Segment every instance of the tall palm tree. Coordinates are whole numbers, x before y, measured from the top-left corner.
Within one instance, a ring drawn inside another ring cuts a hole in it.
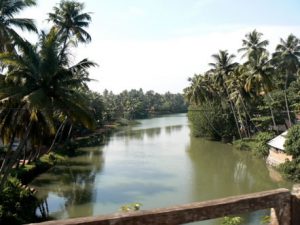
[[[18,134],[21,140],[19,145],[13,153],[2,162],[0,173],[0,189],[6,181],[11,169],[15,164],[31,134],[33,133],[33,127],[38,123],[44,125],[49,132],[54,133],[55,129],[54,121],[54,114],[66,117],[73,123],[78,122],[90,128],[94,128],[95,122],[85,97],[80,91],[87,88],[86,83],[90,80],[88,77],[87,69],[95,64],[85,59],[72,66],[69,66],[67,55],[60,55],[60,48],[61,44],[58,39],[58,36],[54,29],[47,35],[42,35],[38,44],[34,46],[28,42],[21,39],[17,41],[19,52],[0,53],[0,59],[5,65],[11,67],[5,76],[1,76],[0,95],[0,102],[7,110],[11,110],[16,117],[11,123],[15,126],[6,126],[0,127],[6,133],[11,133],[11,138]],[[9,122],[9,116],[1,124]],[[20,130],[10,130],[15,127],[20,127]]]
[[[249,123],[252,123],[255,129],[257,130],[257,127],[251,121],[252,117],[249,111],[251,108],[251,103],[249,103],[251,99],[251,95],[252,93],[246,91],[245,89],[245,85],[248,75],[248,69],[243,65],[238,65],[231,73],[230,71],[229,77],[226,81],[226,86],[227,84],[230,99],[232,100],[237,110],[244,132],[247,132],[247,136],[249,137],[251,132],[250,125]]]
[[[68,42],[72,42],[76,44],[79,42],[83,43],[87,43],[91,41],[91,37],[85,29],[89,26],[91,19],[90,13],[82,13],[85,4],[70,0],[62,0],[59,5],[54,7],[53,10],[54,12],[48,14],[48,20],[54,23],[54,27],[58,30],[58,34],[60,37],[63,43],[60,54],[64,54],[68,44]]]
[[[232,113],[234,117],[238,133],[240,138],[242,138],[241,131],[240,133],[240,128],[236,113],[233,102],[230,98],[228,90],[228,88],[226,85],[226,79],[228,78],[230,71],[231,73],[238,64],[233,62],[234,57],[235,59],[235,55],[231,54],[228,53],[227,50],[220,50],[218,54],[216,54],[212,55],[212,59],[213,58],[215,62],[213,63],[209,63],[209,64],[212,68],[210,71],[215,80],[215,82],[221,89],[223,93],[223,95],[227,100],[230,106]]]
[[[34,31],[32,32],[37,32],[37,29],[32,19],[22,18],[16,18],[15,16],[24,9],[28,7],[36,5],[36,0],[0,0],[0,52],[12,51],[14,48],[14,43],[15,37],[19,37],[18,33],[13,28],[19,28],[23,30]]]
[[[280,39],[280,44],[278,44],[276,48],[276,52],[273,55],[273,60],[280,70],[284,71],[285,75],[285,83],[284,87],[285,101],[288,119],[289,121],[289,125],[287,126],[291,126],[292,124],[287,96],[288,82],[290,77],[295,76],[299,67],[300,47],[300,42],[298,38],[292,34],[290,34],[287,38],[286,40]]]
[[[249,93],[254,90],[256,92],[256,96],[268,94],[270,98],[270,92],[273,86],[271,75],[273,75],[274,69],[270,64],[268,52],[266,48],[270,42],[267,40],[262,40],[263,34],[254,30],[253,31],[245,35],[246,39],[243,39],[242,42],[243,47],[238,50],[238,52],[246,52],[241,56],[243,57],[247,56],[247,60],[245,63],[247,70],[246,72],[248,77],[245,84],[245,90]],[[276,126],[273,110],[271,104],[269,106],[273,123],[274,129]]]
[[[269,41],[267,40],[261,40],[263,34],[254,30],[245,35],[245,39],[242,40],[242,46],[244,46],[237,51],[240,52],[246,52],[241,56],[243,57],[247,56],[249,57],[254,54],[254,55],[258,53],[266,51],[266,47],[269,43]]]

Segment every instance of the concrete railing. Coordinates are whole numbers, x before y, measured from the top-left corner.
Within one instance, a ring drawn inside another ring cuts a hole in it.
[[[34,225],[148,225],[172,225],[181,224],[212,219],[235,214],[248,213],[258,210],[274,208],[272,218],[271,225],[300,225],[300,186],[295,186],[292,193],[287,189],[279,189],[255,193],[207,201],[181,205],[165,208],[155,209],[147,211],[140,211],[129,213],[118,213],[109,215],[61,220],[45,222],[36,224]]]

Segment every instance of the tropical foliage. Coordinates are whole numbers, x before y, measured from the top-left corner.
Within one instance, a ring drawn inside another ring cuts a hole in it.
[[[291,128],[290,128],[286,136],[286,140],[284,145],[285,147],[286,152],[290,155],[292,155],[294,159],[299,158],[300,156],[300,125],[295,125]]]
[[[78,35],[78,33],[67,31],[63,33],[64,29],[54,26],[49,33],[40,32],[38,44],[32,44],[18,36],[14,35],[14,43],[17,47],[17,51],[6,51],[0,54],[0,60],[3,65],[8,68],[0,78],[0,97],[1,109],[0,114],[1,122],[0,126],[2,143],[7,147],[3,158],[0,173],[0,187],[2,188],[11,170],[19,160],[23,152],[25,152],[23,157],[24,161],[34,154],[37,158],[40,154],[31,151],[40,152],[40,147],[48,144],[42,140],[53,137],[55,142],[58,132],[68,124],[72,124],[79,123],[90,129],[95,128],[95,121],[89,103],[83,93],[88,90],[86,83],[89,81],[87,69],[96,64],[86,59],[84,59],[73,65],[71,65],[67,51],[70,45],[66,45],[66,40],[71,39],[73,35]],[[67,10],[74,10],[63,6],[77,3],[69,1],[63,1],[60,5],[62,8],[60,12],[67,14],[72,13]],[[18,140],[19,145],[14,150],[12,147],[13,143]],[[23,4],[31,4],[25,0]],[[77,11],[78,14],[82,8],[81,6]],[[28,151],[28,146],[32,148]]]
[[[184,98],[182,94],[172,94],[168,92],[164,94],[155,93],[154,91],[147,91],[145,94],[142,89],[136,90],[134,89],[129,91],[125,90],[119,94],[115,94],[106,90],[103,93],[103,102],[105,109],[103,115],[105,121],[114,121],[120,118],[130,119],[128,120],[145,118],[156,115],[175,113],[181,113],[187,111],[187,106],[185,102]]]
[[[221,50],[216,54],[211,55],[213,62],[209,64],[211,69],[202,74],[196,74],[193,78],[189,78],[190,86],[184,89],[184,93],[187,100],[190,104],[190,111],[192,111],[190,118],[194,125],[194,134],[213,134],[215,129],[211,125],[214,119],[206,117],[207,123],[201,123],[196,119],[198,110],[199,116],[211,109],[207,105],[217,105],[222,108],[218,111],[223,114],[223,117],[229,125],[230,120],[234,119],[235,127],[230,127],[230,132],[225,132],[238,138],[248,138],[259,131],[267,131],[272,130],[278,133],[282,127],[288,128],[295,123],[295,116],[299,108],[299,70],[300,48],[299,39],[292,34],[288,36],[286,40],[281,39],[274,53],[271,55],[267,49],[269,42],[263,39],[263,34],[255,30],[245,35],[242,41],[242,46],[238,51],[241,55],[243,62],[239,63],[235,61],[236,57],[225,50]],[[224,134],[220,131],[218,137]]]
[[[15,38],[20,38],[19,34],[16,32],[15,28],[19,28],[22,30],[26,30],[30,31],[37,32],[37,29],[32,19],[24,18],[17,18],[14,16],[23,10],[28,7],[36,5],[36,0],[0,0],[0,37],[1,43],[0,48],[0,52],[12,51],[16,50],[14,48],[15,43]]]

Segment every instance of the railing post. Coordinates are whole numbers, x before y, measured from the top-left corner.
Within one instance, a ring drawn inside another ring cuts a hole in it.
[[[272,208],[271,210],[270,219],[270,224],[268,225],[293,225],[291,217],[292,217],[292,207],[291,198],[287,198],[283,199],[278,199],[278,204],[276,208]],[[299,225],[299,223],[296,224]],[[294,225],[296,225],[295,223]]]
[[[292,203],[291,216],[292,218],[291,225],[299,225],[300,223],[300,184],[295,184],[297,185],[294,185],[291,193],[292,197],[291,202]]]

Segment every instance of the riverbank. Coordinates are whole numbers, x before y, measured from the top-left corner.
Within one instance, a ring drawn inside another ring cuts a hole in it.
[[[107,140],[107,136],[119,126],[107,126],[94,132],[81,137],[77,137],[63,145],[57,145],[50,153],[46,153],[46,149],[40,152],[41,157],[38,157],[37,159],[30,162],[21,160],[19,165],[14,168],[11,174],[11,176],[5,189],[0,195],[0,224],[22,224],[32,222],[38,222],[47,220],[48,214],[45,209],[44,202],[36,197],[36,189],[27,185],[37,177],[57,165],[62,165],[66,162],[66,158],[75,157],[81,154],[81,152],[77,150],[82,147],[93,146],[104,144]],[[36,216],[36,210],[41,209],[40,216]]]

